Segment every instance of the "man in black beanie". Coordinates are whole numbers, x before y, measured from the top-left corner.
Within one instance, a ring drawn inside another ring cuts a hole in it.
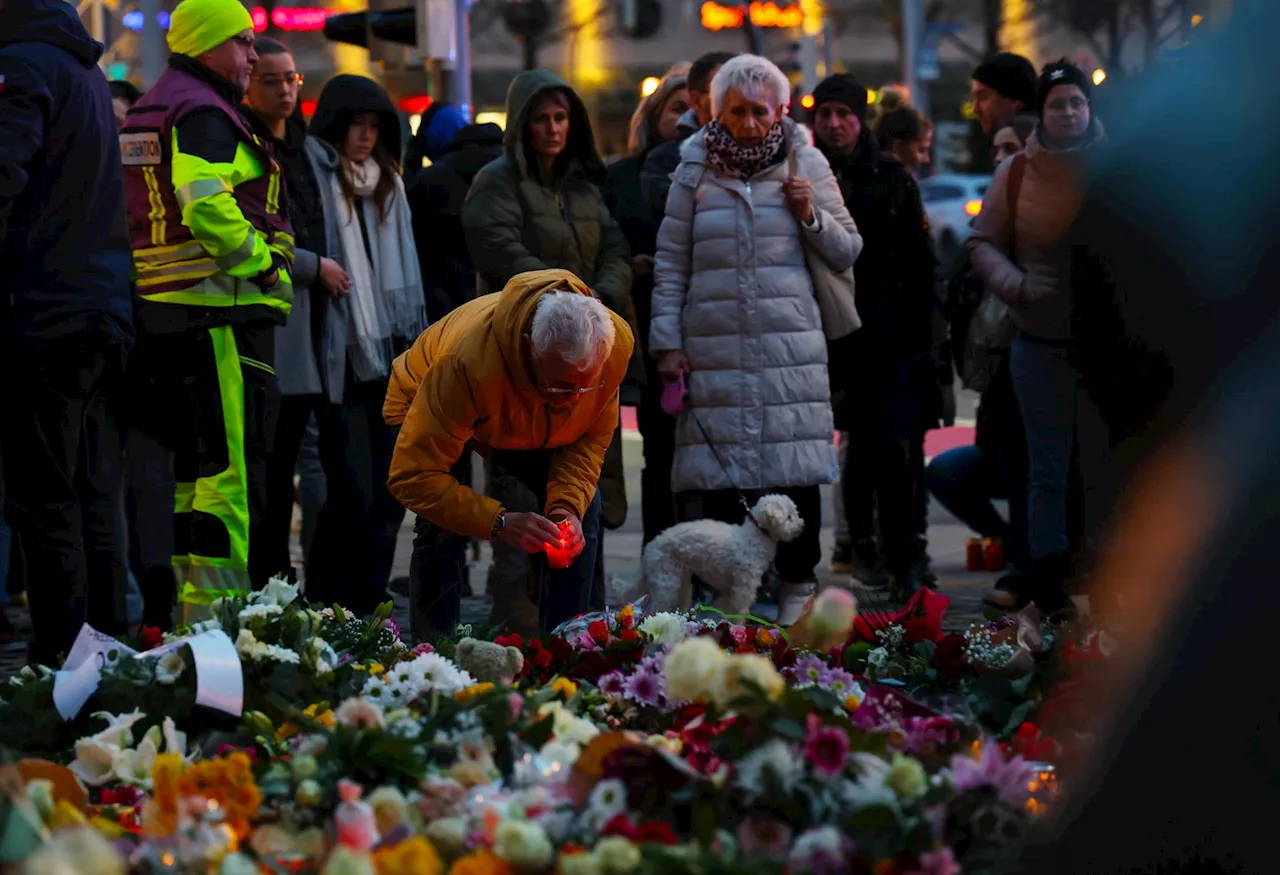
[[[974,112],[988,137],[1011,123],[1017,113],[1030,111],[1034,105],[1037,79],[1034,66],[1026,57],[1007,52],[1001,52],[984,61],[976,67],[971,76]]]
[[[868,91],[850,74],[839,74],[826,78],[814,91],[813,125],[817,147],[826,155],[864,240],[864,250],[854,265],[857,309],[864,325],[858,332],[831,345],[829,366],[836,428],[841,430],[843,510],[836,509],[836,519],[847,518],[848,534],[838,540],[831,568],[835,573],[851,573],[868,586],[894,584],[905,593],[928,583],[923,545],[916,539],[914,507],[916,485],[910,464],[910,441],[928,415],[913,390],[929,381],[935,262],[928,229],[916,183],[900,162],[880,154],[866,119]],[[872,508],[878,509],[883,549],[876,543]]]

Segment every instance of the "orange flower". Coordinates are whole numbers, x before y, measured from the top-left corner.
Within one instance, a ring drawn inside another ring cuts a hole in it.
[[[763,628],[758,630],[756,637],[756,642],[760,647],[771,648],[777,640],[773,632]]]
[[[461,690],[454,694],[454,700],[461,704],[467,704],[479,696],[487,693],[494,689],[495,685],[490,682],[481,682],[470,686]]]
[[[481,849],[475,853],[461,858],[454,862],[449,871],[449,875],[515,875],[515,871],[511,865],[488,849]]]
[[[227,756],[186,765],[178,754],[166,754],[158,757],[153,767],[153,795],[146,820],[148,833],[152,835],[169,835],[176,829],[179,807],[188,799],[202,799],[223,813],[227,823],[240,839],[246,838],[259,811],[261,793],[253,777],[251,759],[241,751]]]
[[[444,870],[440,858],[431,843],[421,836],[413,836],[391,847],[379,849],[373,853],[372,858],[377,875],[440,875]]]

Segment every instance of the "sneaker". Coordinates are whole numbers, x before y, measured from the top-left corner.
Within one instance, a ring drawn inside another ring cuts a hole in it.
[[[873,540],[867,539],[856,542],[852,545],[850,560],[851,576],[865,587],[871,589],[886,589],[892,584],[892,578],[885,568],[883,558],[877,545]]]
[[[777,625],[784,627],[789,627],[798,621],[809,601],[817,592],[817,582],[811,581],[791,584],[785,583],[781,586],[778,599],[777,620]]]
[[[853,567],[853,552],[851,544],[836,544],[830,562],[830,572],[834,574],[845,575],[851,574]]]
[[[1017,607],[1020,599],[1020,594],[1026,589],[1030,582],[1029,576],[1025,573],[1016,569],[1007,573],[998,579],[991,590],[981,599],[985,604],[1002,609],[1007,610]]]

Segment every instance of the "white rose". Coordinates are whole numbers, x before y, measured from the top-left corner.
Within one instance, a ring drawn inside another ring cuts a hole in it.
[[[185,661],[179,649],[168,652],[156,662],[155,675],[157,682],[163,685],[171,685],[184,673],[186,666]]]
[[[669,652],[665,661],[666,694],[669,700],[707,703],[711,699],[713,684],[728,656],[716,642],[706,637],[693,637],[680,642]]]
[[[644,619],[639,625],[639,630],[654,639],[657,643],[665,645],[673,645],[683,640],[688,635],[688,624],[684,617],[678,614],[670,612],[665,612],[652,615]]]
[[[555,850],[544,830],[536,824],[528,821],[506,820],[499,824],[494,832],[495,842],[494,849],[497,855],[510,862],[518,869],[536,871],[542,870],[548,867],[554,858]]]
[[[641,861],[640,851],[628,840],[620,836],[609,836],[600,840],[596,845],[594,853],[600,858],[604,871],[612,875],[626,875],[638,867]]]

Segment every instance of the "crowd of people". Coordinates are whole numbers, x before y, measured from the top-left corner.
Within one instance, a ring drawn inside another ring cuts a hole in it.
[[[302,76],[287,45],[259,35],[239,0],[182,0],[170,18],[168,69],[147,92],[106,80],[96,66],[102,50],[61,0],[8,0],[0,17],[0,243],[7,264],[3,312],[7,374],[0,441],[8,531],[0,527],[0,574],[10,554],[7,591],[26,590],[34,627],[30,659],[51,662],[85,622],[114,635],[139,622],[169,628],[220,592],[264,586],[273,575],[297,576],[289,546],[295,504],[301,505],[306,596],[368,614],[386,597],[405,512],[417,515],[409,586],[415,635],[454,630],[474,541],[493,541],[492,620],[519,631],[546,629],[604,599],[603,532],[626,519],[619,404],[636,405],[645,450],[641,500],[645,542],[675,522],[706,517],[740,523],[750,502],[769,492],[791,496],[806,524],[801,536],[779,547],[774,581],[781,622],[793,621],[817,587],[822,484],[837,483],[835,571],[902,596],[935,583],[926,547],[929,492],[983,536],[1005,539],[1013,568],[989,599],[1066,610],[1078,545],[1094,551],[1101,517],[1091,494],[1108,440],[1074,360],[1069,229],[1082,201],[1090,157],[1103,138],[1085,74],[1063,61],[1036,73],[1028,60],[1001,53],[973,71],[974,107],[999,164],[962,264],[938,265],[916,181],[929,165],[931,122],[905,103],[870,118],[866,86],[842,72],[815,88],[810,118],[799,117],[786,74],[763,56],[712,53],[673,67],[634,112],[627,155],[606,167],[580,95],[548,69],[515,75],[507,96],[507,128],[472,123],[458,107],[433,104],[406,144],[394,105],[374,79],[342,74],[325,83],[309,126],[298,111]],[[954,371],[982,393],[977,443],[925,462],[925,433],[954,418]],[[860,329],[834,337],[817,299],[831,288],[854,298]],[[663,411],[663,393],[683,382],[687,400],[677,417]],[[1008,498],[1007,520],[990,502]]]

